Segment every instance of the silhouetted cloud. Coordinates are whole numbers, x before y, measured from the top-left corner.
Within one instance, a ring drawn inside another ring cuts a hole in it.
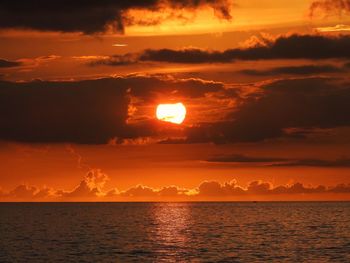
[[[125,136],[126,131],[125,124],[127,116],[128,101],[126,88],[118,87],[113,79],[101,79],[97,80],[70,82],[52,82],[36,81],[24,83],[0,82],[0,116],[1,120],[0,127],[0,138],[3,140],[9,140],[33,142],[66,142],[89,143],[105,143],[111,138],[115,136]]]
[[[176,141],[172,143],[183,143],[214,142],[218,143],[241,142],[253,142],[262,141],[268,139],[294,136],[288,133],[288,128],[322,129],[346,126],[350,126],[350,108],[348,102],[350,98],[350,90],[348,82],[335,79],[313,78],[304,78],[302,79],[288,79],[275,81],[268,83],[263,83],[260,90],[256,93],[252,94],[245,99],[240,107],[227,116],[228,120],[215,123],[203,123],[195,127],[188,127],[186,133],[187,139]],[[304,137],[301,131],[297,136],[300,138]]]
[[[116,139],[117,144],[129,139],[148,138],[162,138],[162,143],[204,143],[208,142],[221,143],[254,142],[283,137],[288,138],[300,138],[312,135],[312,130],[333,128],[350,126],[350,87],[345,79],[317,78],[285,79],[274,81],[256,83],[254,89],[242,97],[236,88],[233,93],[223,83],[196,79],[179,79],[156,77],[129,76],[123,77],[82,81],[60,82],[48,82],[40,81],[17,83],[1,81],[0,89],[0,139],[10,141],[33,142],[68,142],[88,144],[104,144]],[[130,107],[154,106],[161,101],[172,99],[188,100],[206,98],[220,102],[220,96],[228,100],[238,101],[234,108],[229,108],[217,115],[218,121],[213,117],[206,122],[197,122],[192,125],[177,126],[157,121],[153,115],[143,116],[130,123]],[[130,103],[131,98],[136,102]],[[299,132],[290,132],[294,129]]]
[[[0,68],[6,68],[17,67],[21,65],[22,65],[22,63],[17,61],[12,61],[4,59],[0,59]]]
[[[321,74],[324,73],[340,73],[345,71],[346,67],[344,68],[339,67],[331,65],[304,65],[300,66],[277,67],[265,70],[261,70],[247,69],[239,71],[241,73],[246,75],[257,76],[275,76],[280,74],[299,75]]]
[[[137,56],[134,54],[133,54],[127,53],[129,54],[120,55],[108,56],[106,57],[93,59],[89,58],[88,59],[92,61],[88,62],[88,65],[93,66],[105,65],[106,66],[123,66],[130,65],[138,63]]]
[[[206,162],[221,163],[225,163],[248,164],[252,164],[252,163],[261,165],[266,166],[303,166],[324,167],[350,167],[350,159],[346,158],[342,158],[333,160],[315,159],[296,159],[290,158],[268,157],[257,157],[238,154],[234,154],[230,155],[216,155],[207,159]]]
[[[131,53],[106,57],[89,62],[90,65],[100,65],[119,66],[138,63],[136,62],[161,62],[190,64],[207,63],[230,63],[236,60],[260,60],[283,59],[329,59],[334,58],[345,59],[350,58],[350,35],[331,36],[311,35],[303,35],[293,34],[295,35],[280,36],[274,40],[266,40],[263,45],[259,42],[246,48],[240,48],[228,49],[224,51],[216,51],[193,48],[188,48],[176,50],[170,49],[160,49],[156,50],[150,49],[145,50],[139,53]],[[305,72],[313,73],[332,72],[336,72],[341,69],[327,65],[323,66],[322,65],[312,66],[300,67],[287,67],[275,70],[285,73],[302,74]]]
[[[313,159],[309,159],[291,160],[287,160],[284,162],[271,164],[271,166],[305,166],[324,167],[350,167],[350,159],[343,158],[341,159],[331,160]]]
[[[111,27],[116,31],[123,32],[125,25],[137,23],[141,23],[128,18],[126,12],[132,9],[141,9],[153,11],[162,11],[166,8],[177,10],[188,9],[192,11],[200,7],[208,6],[214,9],[217,16],[226,19],[231,19],[230,13],[231,3],[227,0],[181,0],[177,1],[165,0],[138,0],[134,1],[118,0],[106,0],[94,1],[90,0],[86,1],[78,0],[71,2],[59,0],[45,1],[47,0],[27,1],[16,1],[4,0],[0,2],[0,28],[5,29],[11,28],[26,29],[32,29],[46,31],[81,32],[88,34],[105,31],[107,27]],[[160,23],[163,21],[158,21],[155,23]],[[147,25],[147,23],[142,24]]]
[[[269,162],[277,162],[284,161],[286,160],[282,158],[268,157],[255,157],[238,154],[234,154],[230,155],[218,155],[211,157],[205,161],[212,162],[221,162],[225,163],[228,162],[247,163],[264,162],[262,163]]]
[[[94,80],[53,82],[39,81],[17,83],[1,81],[0,85],[0,140],[31,142],[69,142],[89,144],[103,144],[114,138],[125,139],[155,135],[158,122],[151,119],[128,125],[130,98],[134,97],[143,103],[155,103],[160,97],[164,100],[175,97],[196,98],[204,97],[207,93],[223,91],[225,86],[221,83],[196,79],[175,79],[151,77],[131,76],[125,77],[98,79]]]

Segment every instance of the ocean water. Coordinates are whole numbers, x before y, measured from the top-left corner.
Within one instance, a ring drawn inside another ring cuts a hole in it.
[[[344,202],[222,202],[212,203],[206,203],[4,203],[0,204],[0,262],[318,262],[350,262],[350,202]]]

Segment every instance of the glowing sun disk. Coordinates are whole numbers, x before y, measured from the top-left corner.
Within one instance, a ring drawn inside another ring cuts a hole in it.
[[[160,104],[157,106],[156,115],[157,119],[164,121],[173,123],[177,124],[181,124],[184,120],[186,116],[186,110],[185,106],[181,103],[178,103],[174,104]]]

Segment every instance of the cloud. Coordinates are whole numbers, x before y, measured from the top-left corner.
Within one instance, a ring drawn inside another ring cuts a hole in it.
[[[0,138],[3,140],[9,140],[31,142],[65,142],[88,143],[106,143],[111,137],[118,136],[124,137],[126,133],[125,122],[127,118],[128,101],[126,88],[118,87],[113,79],[99,79],[93,80],[70,82],[51,82],[37,81],[22,83],[4,82],[0,82],[0,117],[2,120],[0,124]]]
[[[86,201],[125,200],[140,200],[140,198],[159,200],[170,198],[170,199],[179,200],[178,198],[183,198],[183,200],[192,200],[213,199],[225,197],[232,197],[234,199],[239,197],[260,196],[273,195],[277,197],[281,195],[316,194],[350,194],[350,184],[340,184],[333,186],[326,186],[322,185],[316,186],[306,186],[298,182],[292,184],[280,185],[275,186],[269,182],[258,180],[250,182],[246,187],[239,185],[235,179],[229,182],[221,183],[217,181],[205,181],[200,183],[198,187],[191,189],[187,189],[176,186],[166,186],[159,189],[143,185],[138,185],[130,188],[124,191],[118,191],[115,187],[107,191],[104,190],[104,184],[109,178],[100,171],[95,171],[90,171],[82,181],[72,190],[56,190],[46,187],[40,189],[34,186],[20,185],[11,191],[0,194],[0,201],[77,201],[75,200]]]
[[[209,93],[219,92],[225,89],[222,83],[197,79],[177,79],[162,77],[129,76],[123,77],[78,81],[62,81],[58,82],[42,81],[23,82],[19,83],[0,81],[0,139],[7,141],[34,142],[69,142],[85,144],[102,144],[107,143],[115,137],[121,140],[152,136],[158,132],[157,127],[159,123],[153,119],[153,115],[145,119],[132,123],[127,123],[130,116],[131,99],[135,98],[142,106],[162,100],[185,98],[195,99],[204,97]]]
[[[222,184],[216,181],[205,181],[200,184],[197,191],[199,196],[218,196],[233,195],[237,195],[244,194],[244,189],[239,186],[236,185],[236,180],[231,180],[233,181]]]
[[[256,83],[243,97],[238,88],[232,90],[222,83],[197,79],[177,79],[166,77],[127,76],[123,77],[78,81],[49,82],[39,81],[17,83],[0,81],[0,139],[4,141],[36,142],[40,143],[51,142],[68,142],[84,144],[105,144],[113,140],[117,143],[136,140],[162,140],[162,143],[204,143],[208,142],[221,143],[254,142],[278,138],[302,138],[312,136],[313,131],[350,126],[350,109],[348,105],[350,90],[347,80],[332,78],[309,78],[287,79]],[[201,101],[208,101],[206,112],[210,117],[204,118],[201,109],[194,108],[188,113],[200,118],[187,125],[177,126],[158,122],[150,109],[160,102],[176,100],[191,103]],[[235,107],[222,107],[222,99],[235,101]]]
[[[102,65],[109,66],[125,66],[135,64],[139,61],[137,61],[137,56],[134,54],[127,54],[123,55],[107,56],[106,57],[94,59],[89,62],[88,65],[93,66],[98,66]]]
[[[265,70],[259,70],[247,69],[239,71],[239,73],[252,76],[275,76],[280,74],[299,75],[321,74],[324,73],[340,73],[345,71],[346,67],[344,68],[339,67],[331,65],[304,65],[300,66],[277,67]]]
[[[127,11],[134,9],[139,9],[153,11],[160,11],[164,12],[167,8],[171,10],[181,10],[186,9],[192,11],[199,8],[208,6],[215,10],[216,15],[221,18],[227,19],[231,18],[230,13],[231,3],[227,0],[221,0],[217,1],[211,0],[181,0],[177,1],[165,0],[139,0],[135,1],[117,0],[86,1],[78,0],[74,1],[74,3],[56,0],[49,1],[41,0],[36,1],[34,5],[31,1],[25,2],[5,0],[0,2],[0,29],[7,29],[11,28],[22,29],[33,29],[43,31],[82,32],[86,34],[91,34],[105,31],[109,27],[118,32],[124,32],[125,25],[129,25],[137,22],[127,18]]]
[[[12,61],[4,59],[0,59],[0,68],[6,68],[17,67],[22,65],[22,63],[18,61]]]
[[[38,190],[37,188],[33,186],[28,186],[23,184],[16,187],[16,188],[9,192],[9,196],[20,199],[33,198]]]
[[[130,53],[122,55],[116,55],[93,61],[91,65],[102,65],[117,66],[130,64],[134,64],[140,62],[157,62],[180,63],[189,64],[212,63],[230,63],[236,60],[260,60],[283,59],[327,59],[336,58],[343,59],[350,58],[350,35],[329,36],[315,35],[306,35],[292,34],[294,35],[280,36],[274,40],[268,39],[262,43],[258,42],[254,45],[242,48],[235,48],[222,51],[209,50],[194,48],[186,48],[177,50],[169,49],[160,49],[156,50],[150,49],[145,50],[139,53]],[[313,71],[322,70],[333,70],[329,67],[316,66],[303,69]],[[285,71],[299,71],[295,68],[286,68]]]
[[[127,197],[172,197],[181,196],[185,194],[188,190],[186,189],[180,188],[176,186],[167,186],[163,187],[160,189],[156,189],[146,186],[142,185],[138,185],[130,188],[125,191],[120,192],[120,196]]]
[[[333,160],[315,159],[294,159],[290,158],[268,157],[258,157],[236,154],[230,155],[217,155],[209,158],[205,161],[212,163],[224,163],[247,164],[258,164],[264,166],[302,166],[323,167],[350,167],[350,159],[346,158],[342,158]]]
[[[338,25],[325,27],[319,27],[315,28],[317,32],[345,32],[350,31],[350,27],[349,25],[339,24]]]
[[[123,192],[121,192],[121,196],[138,197],[146,197],[153,196],[157,195],[157,192],[153,189],[149,187],[141,185],[137,185],[137,186],[131,188]]]
[[[300,183],[296,183],[289,185],[282,185],[274,187],[270,182],[266,182],[259,180],[250,182],[246,188],[236,185],[235,181],[227,183],[222,184],[216,181],[206,181],[201,184],[198,188],[198,195],[207,196],[228,196],[251,195],[267,195],[296,194],[335,193],[350,193],[350,184],[341,184],[331,187],[327,187],[322,185],[318,186],[311,186],[307,187]]]
[[[346,80],[318,78],[302,78],[300,79],[286,79],[263,83],[258,91],[249,95],[242,101],[241,105],[227,116],[228,120],[215,123],[203,123],[195,127],[188,127],[186,132],[187,138],[181,142],[193,143],[204,142],[226,143],[245,142],[256,142],[274,138],[289,137],[294,135],[288,133],[288,128],[305,128],[305,134],[301,131],[298,135],[298,138],[302,138],[307,135],[309,130],[316,129],[330,129],[338,127],[350,126],[350,108],[348,102],[350,98],[350,91],[349,84]]]
[[[285,162],[272,164],[271,166],[304,166],[323,167],[350,167],[350,159],[345,158],[341,158],[341,159],[332,160],[312,159],[291,160],[286,160]]]
[[[22,184],[7,193],[6,192],[0,193],[0,197],[13,199],[18,200],[22,200],[26,201],[35,200],[49,199],[56,198],[57,196],[52,188],[45,187],[41,189],[38,188],[38,187],[26,185],[27,184]]]
[[[86,174],[85,178],[81,181],[79,185],[71,191],[62,191],[58,192],[58,195],[64,199],[67,198],[93,198],[101,196],[103,196],[102,188],[103,188],[105,184],[109,179],[107,175],[101,172],[101,170],[97,169],[92,169]]]
[[[319,13],[326,15],[339,15],[348,14],[350,11],[350,0],[316,0],[311,3],[309,9],[309,17],[313,17]]]
[[[282,158],[268,157],[255,157],[238,154],[234,154],[230,155],[217,155],[210,158],[205,161],[212,162],[221,162],[225,163],[232,162],[243,163],[247,163],[264,162],[262,163],[269,162],[277,162],[286,160]]]

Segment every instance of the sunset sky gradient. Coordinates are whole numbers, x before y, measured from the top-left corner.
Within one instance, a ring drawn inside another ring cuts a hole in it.
[[[3,0],[0,6],[0,201],[107,201],[298,200],[350,200],[350,0],[298,0],[289,2],[273,0],[207,0],[67,1],[36,1],[34,6],[30,1]],[[186,109],[186,118],[179,124],[161,121],[156,118],[157,105],[182,102]]]

